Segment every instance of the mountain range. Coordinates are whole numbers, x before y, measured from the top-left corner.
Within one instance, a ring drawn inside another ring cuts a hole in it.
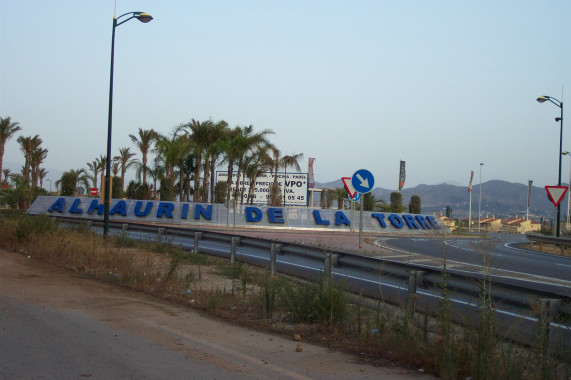
[[[411,196],[418,195],[421,199],[421,213],[445,213],[447,205],[452,208],[452,218],[467,218],[469,214],[470,202],[470,194],[467,186],[458,186],[449,184],[429,185],[422,184],[412,188],[405,188],[401,189],[403,206],[409,204]],[[481,217],[487,216],[505,219],[513,217],[525,217],[527,209],[528,186],[517,183],[512,183],[500,180],[491,180],[482,184],[481,203]],[[530,193],[529,218],[535,220],[555,218],[555,207],[548,197],[545,188],[532,186]],[[473,218],[478,216],[480,193],[479,184],[473,185],[471,200],[471,212]],[[376,200],[383,200],[390,204],[390,194],[395,191],[378,187],[371,190]],[[343,187],[342,180],[323,183],[316,183],[316,188],[334,188]],[[567,211],[567,197],[561,202],[562,219]]]

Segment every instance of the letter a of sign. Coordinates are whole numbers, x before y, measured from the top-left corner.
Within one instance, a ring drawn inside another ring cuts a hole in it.
[[[556,208],[559,204],[563,199],[568,189],[568,187],[564,186],[545,186],[546,192],[547,190],[548,197],[554,205]]]

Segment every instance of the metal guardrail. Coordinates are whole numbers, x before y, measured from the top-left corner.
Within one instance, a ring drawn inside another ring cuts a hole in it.
[[[559,248],[561,256],[566,256],[566,251],[571,245],[571,237],[557,237],[528,232],[525,234],[526,236],[532,244],[537,243],[542,252],[544,244],[556,246]]]
[[[562,245],[571,246],[571,237],[558,237],[545,235],[529,232],[528,232],[524,235],[531,241],[540,242],[549,244]]]
[[[480,297],[484,279],[484,274],[470,274],[448,270],[445,278],[441,270],[416,264],[407,264],[335,250],[328,250],[319,247],[243,236],[237,233],[180,227],[117,222],[110,221],[110,226],[121,231],[138,231],[157,235],[158,241],[164,241],[168,237],[181,237],[192,239],[196,251],[199,241],[210,241],[228,244],[231,260],[235,260],[236,246],[267,250],[270,254],[270,268],[275,274],[276,266],[276,255],[293,255],[318,262],[323,263],[323,273],[331,273],[331,266],[352,269],[363,277],[374,278],[382,283],[367,287],[353,283],[346,285],[350,290],[375,299],[382,298],[386,301],[437,315],[443,287],[446,286],[458,322],[477,324],[481,301]],[[550,333],[549,344],[552,349],[557,349],[564,345],[571,348],[571,289],[563,289],[553,286],[547,291],[539,291],[528,282],[498,278],[491,275],[491,300],[498,319],[498,331],[509,332],[509,338],[521,343],[530,344],[541,334],[546,325]],[[103,226],[103,221],[71,218],[58,218],[61,222],[75,224],[86,224],[90,227]],[[200,252],[221,256],[221,252],[200,248]],[[334,274],[338,281],[345,276],[338,274]],[[571,245],[571,239],[564,239]],[[551,242],[552,238],[544,237]]]

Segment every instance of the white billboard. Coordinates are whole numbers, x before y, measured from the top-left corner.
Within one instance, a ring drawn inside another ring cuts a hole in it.
[[[282,198],[284,197],[284,189],[285,191],[285,206],[307,206],[308,202],[308,173],[290,173],[278,172],[278,184],[280,187]],[[253,198],[253,204],[260,205],[267,205],[271,187],[274,182],[274,174],[267,172],[258,173]],[[250,180],[241,176],[239,185],[237,182],[237,173],[233,172],[232,179],[231,191],[240,190],[244,189],[244,204],[246,201],[250,186]],[[227,171],[216,171],[216,183],[221,182],[227,182],[228,175]]]

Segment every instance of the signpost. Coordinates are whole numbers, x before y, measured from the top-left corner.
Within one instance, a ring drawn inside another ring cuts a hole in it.
[[[350,216],[353,221],[355,220],[354,216],[355,208],[355,202],[359,201],[361,198],[361,193],[357,192],[353,186],[352,183],[352,177],[342,177],[342,181],[344,185],[346,191],[347,191],[349,199],[351,202],[351,212]],[[353,233],[354,231],[354,224],[352,223],[351,225],[350,232]]]
[[[545,186],[547,193],[548,197],[554,205],[555,209],[556,221],[556,225],[559,226],[559,219],[560,215],[557,211],[558,204],[563,200],[568,189],[568,187],[564,186]],[[554,235],[559,236],[558,232],[559,232],[557,227],[557,233]]]
[[[351,179],[351,183],[353,187],[357,192],[361,194],[365,194],[369,192],[373,189],[374,183],[374,178],[371,172],[365,169],[361,169],[356,171],[353,175]],[[359,248],[362,248],[363,221],[364,196],[360,198],[360,214],[359,237]]]

